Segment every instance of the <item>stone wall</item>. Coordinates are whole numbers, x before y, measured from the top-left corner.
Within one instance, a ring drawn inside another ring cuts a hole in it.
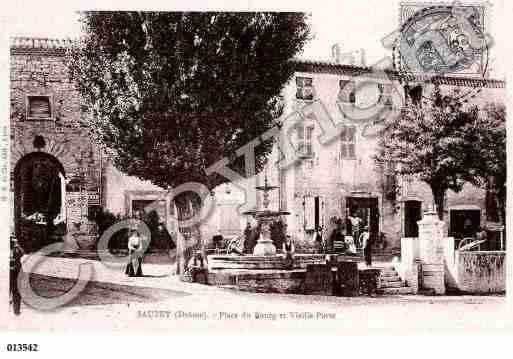
[[[503,293],[506,289],[506,272],[505,259],[506,255],[505,251],[492,251],[488,252],[482,251],[456,251],[455,258],[455,264],[457,272],[457,281],[458,289],[463,292],[474,293]]]
[[[10,65],[10,90],[11,150],[11,176],[15,175],[14,170],[24,157],[33,153],[44,153],[51,156],[63,166],[66,183],[66,201],[68,234],[77,228],[72,223],[83,223],[82,230],[91,228],[87,216],[90,197],[95,197],[94,205],[99,205],[99,193],[101,189],[101,169],[102,155],[89,130],[80,120],[81,115],[80,98],[74,83],[70,79],[67,66],[68,58],[64,47],[40,47],[44,45],[33,43],[24,44],[17,43],[11,48]],[[43,96],[49,99],[51,116],[47,118],[34,118],[28,112],[29,96]],[[73,186],[73,181],[83,178],[79,185]],[[17,180],[12,177],[12,184]]]
[[[450,237],[444,239],[444,255],[445,281],[447,288],[463,292],[475,294],[486,293],[501,293],[505,292],[506,273],[505,258],[506,256],[505,251],[462,251],[454,249],[454,238]]]
[[[341,158],[341,139],[337,137],[322,145],[318,139],[323,134],[318,123],[311,120],[306,112],[302,114],[306,125],[314,124],[312,138],[313,156],[299,161],[284,171],[284,188],[286,209],[292,213],[287,219],[290,233],[301,246],[314,249],[313,233],[304,231],[305,212],[304,203],[304,196],[320,196],[323,201],[323,216],[321,220],[325,230],[323,235],[328,236],[331,231],[330,219],[334,217],[346,218],[346,197],[355,195],[379,198],[379,231],[386,235],[388,248],[398,248],[404,234],[404,202],[408,200],[419,200],[424,211],[430,208],[433,201],[430,187],[426,184],[415,180],[407,181],[398,180],[395,197],[385,193],[384,186],[386,182],[382,169],[374,162],[381,121],[355,120],[355,115],[347,111],[343,113],[338,105],[339,81],[344,80],[366,81],[365,76],[358,76],[348,68],[334,69],[329,66],[310,66],[312,72],[298,71],[283,91],[283,96],[287,105],[283,118],[293,122],[296,118],[292,115],[306,106],[315,106],[315,101],[321,102],[324,108],[314,113],[318,117],[327,116],[336,125],[348,125],[355,126],[355,158]],[[454,90],[468,94],[470,99],[467,105],[482,105],[490,101],[505,101],[505,93],[502,85],[493,82],[482,88],[475,88],[473,82],[448,79],[441,86],[442,93],[448,93]],[[448,191],[445,208],[446,222],[446,236],[450,224],[450,210],[457,208],[481,208],[481,223],[486,222],[485,199],[485,191],[466,184],[461,192]],[[296,99],[296,86],[295,77],[308,77],[313,79],[314,101],[305,101]],[[395,77],[391,80],[379,78],[378,83],[393,85],[392,95],[393,109],[387,116],[394,116],[404,101],[403,89]],[[364,107],[370,105],[375,97],[370,86],[359,90],[356,95],[356,107]],[[433,85],[419,82],[423,87],[423,92],[427,97],[433,91]],[[298,140],[296,133],[292,131],[285,136],[294,145]],[[269,173],[276,172],[276,158],[272,157]],[[292,158],[290,153],[285,155]]]

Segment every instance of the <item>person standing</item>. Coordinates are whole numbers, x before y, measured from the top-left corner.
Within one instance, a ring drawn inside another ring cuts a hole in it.
[[[370,236],[368,230],[368,226],[364,227],[363,231],[360,236],[359,242],[361,243],[363,248],[365,261],[367,266],[370,267],[372,264],[372,259],[371,254],[372,256]]]
[[[488,239],[486,230],[480,226],[479,226],[477,231],[475,235],[476,240],[478,241],[482,241],[480,245],[479,244],[479,249],[481,249],[483,247],[487,248],[487,250],[491,250],[488,248],[490,247],[490,243],[486,243],[488,242],[487,239]],[[484,245],[481,244],[485,243],[484,244]]]
[[[134,229],[130,231],[128,240],[129,260],[125,273],[130,277],[137,276],[143,276],[142,270],[143,248],[143,241],[138,231]]]
[[[224,240],[224,239],[220,231],[220,229],[218,229],[216,233],[212,238],[214,245],[215,249],[215,253],[218,254],[220,253],[222,244]]]
[[[14,314],[16,315],[20,315],[21,301],[21,296],[19,292],[18,285],[18,276],[22,269],[22,265],[21,260],[25,252],[19,245],[15,237],[11,235],[10,242],[10,291]]]
[[[337,243],[337,248],[339,248],[341,252],[345,252],[346,250],[345,238],[343,225],[342,220],[337,220],[336,222],[336,226],[333,230],[329,238],[328,243],[328,247],[329,253],[334,253],[335,247],[335,243]],[[339,246],[342,245],[341,249]]]
[[[473,233],[472,222],[470,218],[469,217],[465,217],[464,222],[464,227],[463,232],[464,230],[463,236],[466,237],[472,237]]]
[[[354,212],[348,218],[351,224],[351,230],[354,241],[357,247],[358,248],[362,248],[363,246],[360,240],[359,241],[360,235],[360,225],[362,221]]]
[[[283,243],[283,249],[282,247],[284,258],[284,267],[287,269],[292,269],[293,267],[293,259],[295,251],[295,248],[290,235],[286,235],[286,239]]]

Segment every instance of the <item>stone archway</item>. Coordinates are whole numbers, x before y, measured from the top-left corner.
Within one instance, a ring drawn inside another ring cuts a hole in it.
[[[27,251],[35,251],[50,243],[61,240],[66,231],[64,167],[53,155],[41,152],[33,152],[21,158],[14,169],[14,219],[16,235],[23,248]]]

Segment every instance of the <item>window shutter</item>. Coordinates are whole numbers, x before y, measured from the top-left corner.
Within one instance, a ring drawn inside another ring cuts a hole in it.
[[[339,91],[338,100],[342,102],[347,102],[345,103],[351,102],[351,94],[354,93],[354,82],[353,82],[349,80],[340,80],[339,83]]]
[[[347,132],[347,141],[350,142],[354,142],[355,138],[355,132],[356,130],[354,126],[351,127],[350,126]]]
[[[348,154],[347,152],[346,143],[342,143],[341,146],[341,158],[347,158]]]
[[[315,216],[315,198],[311,196],[308,196],[304,197],[304,224],[305,230],[312,230],[316,229],[314,228],[315,222],[314,224]]]
[[[313,147],[312,140],[314,127],[312,126],[310,126],[306,128],[305,141],[305,154],[308,155],[313,155]]]
[[[320,196],[319,199],[319,224],[322,228],[324,225],[324,197]]]
[[[303,90],[303,99],[308,100],[313,100],[313,88],[311,87],[304,87]]]
[[[304,153],[305,147],[304,131],[305,131],[304,127],[302,124],[298,124],[297,126],[296,124],[297,140],[297,151],[300,153]]]
[[[354,143],[350,143],[346,146],[348,146],[348,157],[353,158],[355,157],[355,147]]]
[[[28,115],[29,118],[44,119],[51,118],[51,112],[50,101],[49,97],[45,96],[31,96],[28,100],[29,104],[29,108]]]
[[[346,140],[347,126],[342,126],[341,133],[341,140],[345,142]]]
[[[313,79],[311,78],[300,77],[296,77],[296,98],[298,99],[309,100],[313,100]]]
[[[349,95],[349,102],[353,104],[356,102],[355,96],[355,92],[353,90]]]

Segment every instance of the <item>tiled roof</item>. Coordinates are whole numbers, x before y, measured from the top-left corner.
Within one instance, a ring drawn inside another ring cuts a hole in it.
[[[308,59],[300,58],[296,58],[292,61],[296,64],[296,71],[314,73],[324,73],[340,75],[357,76],[368,74],[370,77],[383,79],[396,80],[427,82],[453,86],[472,87],[505,88],[505,82],[501,80],[465,77],[457,76],[427,76],[400,73],[394,70],[375,71],[370,67],[365,67],[350,65],[340,64],[327,60]]]
[[[10,39],[10,45],[11,53],[37,53],[60,54],[64,54],[73,45],[74,41],[70,39],[55,39],[45,38],[23,37],[14,37]]]
[[[327,60],[297,58],[292,61],[296,64],[296,70],[301,72],[318,73],[326,73],[342,75],[357,76],[367,74],[372,77],[377,78],[397,80],[416,81],[427,81],[444,85],[472,87],[504,88],[505,82],[500,80],[488,79],[469,78],[452,76],[438,76],[431,78],[415,75],[405,75],[393,70],[387,70],[383,72],[373,73],[372,67],[364,67],[340,64]],[[15,54],[32,53],[42,53],[59,55],[64,54],[73,45],[75,41],[70,39],[57,39],[26,37],[12,37],[10,43],[11,53]]]

